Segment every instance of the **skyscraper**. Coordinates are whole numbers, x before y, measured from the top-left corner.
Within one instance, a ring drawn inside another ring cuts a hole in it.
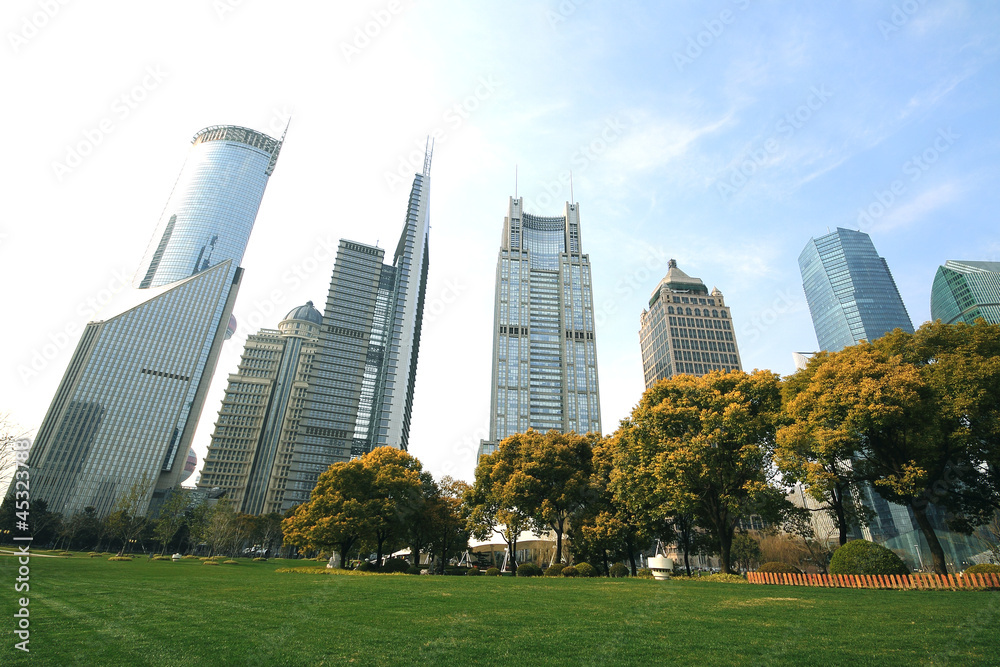
[[[931,320],[940,320],[947,324],[951,324],[961,321],[971,324],[981,317],[991,324],[1000,324],[1000,262],[972,261],[961,261],[949,260],[944,265],[939,267],[934,279],[931,296]]]
[[[249,514],[260,514],[280,511],[300,418],[307,390],[309,374],[315,355],[322,317],[311,301],[288,313],[275,330],[264,329],[248,338],[237,372],[231,375],[208,450],[198,488],[222,488],[237,510]]]
[[[545,217],[523,212],[523,198],[510,198],[504,223],[496,274],[490,424],[490,440],[480,444],[480,456],[491,453],[502,438],[531,429],[584,433],[601,431],[595,331],[589,255],[583,254],[578,203],[566,203],[562,216]]]
[[[92,505],[101,516],[112,511],[118,499],[138,484],[144,488],[146,507],[154,507],[182,477],[192,439],[227,330],[244,269],[239,267],[267,183],[283,142],[253,130],[235,126],[212,126],[194,135],[192,148],[173,189],[135,280],[134,307],[106,320],[88,323],[42,424],[30,456],[33,498],[47,500],[51,509],[67,515]]]
[[[804,288],[820,349],[835,352],[864,340],[872,341],[897,328],[913,333],[913,326],[885,260],[877,254],[869,236],[862,232],[839,228],[835,232],[810,240],[800,255],[799,262]]]
[[[645,384],[648,389],[658,381],[679,374],[703,375],[714,370],[726,371],[742,369],[730,315],[721,292],[715,287],[710,294],[701,279],[691,277],[678,268],[675,260],[670,259],[667,273],[654,291],[649,302],[649,310],[644,310],[640,317],[640,338]]]
[[[346,240],[340,241],[298,434],[290,462],[282,509],[307,501],[319,475],[332,464],[361,455],[380,445],[407,450],[428,267],[429,197],[432,148],[428,144],[422,173],[415,174],[403,227],[391,265],[383,263],[384,249]]]

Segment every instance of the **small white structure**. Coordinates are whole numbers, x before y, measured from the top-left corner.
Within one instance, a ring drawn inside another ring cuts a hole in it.
[[[655,580],[665,580],[669,578],[673,571],[673,560],[665,556],[662,543],[658,541],[655,555],[648,559],[648,566],[652,573]]]

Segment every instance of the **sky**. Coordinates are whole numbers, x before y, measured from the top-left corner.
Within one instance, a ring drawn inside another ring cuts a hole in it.
[[[935,270],[948,259],[998,261],[997,212],[1000,207],[1000,3],[957,0],[846,0],[836,3],[718,0],[682,2],[510,1],[504,3],[410,0],[344,3],[188,0],[161,3],[6,0],[0,18],[6,157],[0,164],[0,239],[2,384],[0,410],[31,434],[38,429],[86,322],[117,314],[197,130],[216,124],[244,125],[277,136],[292,120],[244,257],[245,278],[234,310],[241,329],[224,347],[193,445],[201,467],[229,374],[235,371],[247,333],[276,326],[287,312],[308,300],[324,305],[336,245],[340,237],[393,249],[403,226],[409,188],[428,134],[436,136],[430,188],[430,265],[409,449],[431,472],[472,481],[477,443],[488,431],[495,266],[508,198],[518,192],[530,214],[559,215],[572,194],[580,206],[582,245],[593,267],[603,431],[610,434],[638,401],[644,389],[638,335],[640,314],[673,257],[683,271],[722,291],[731,310],[744,368],[793,373],[792,352],[817,348],[796,259],[809,240],[841,226],[867,232],[890,267],[915,327],[930,318],[929,295]]]

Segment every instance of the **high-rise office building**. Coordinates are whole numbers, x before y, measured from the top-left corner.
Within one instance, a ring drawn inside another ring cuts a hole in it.
[[[800,255],[799,262],[805,294],[812,318],[820,349],[835,352],[864,340],[872,341],[897,328],[913,333],[913,326],[885,260],[879,256],[869,236],[862,232],[839,228],[833,232],[810,241]]]
[[[52,510],[68,515],[91,505],[103,516],[113,510],[117,501],[137,484],[145,490],[145,507],[153,509],[182,478],[190,445],[230,321],[243,270],[239,266],[267,183],[283,142],[253,130],[234,126],[212,126],[197,133],[136,278],[133,307],[103,321],[88,323],[42,424],[29,459],[33,498],[46,500]]]
[[[931,296],[931,318],[951,325],[961,320],[972,325],[979,317],[992,324],[1000,324],[1000,262],[948,260],[944,265],[939,267],[934,279]]]
[[[281,511],[285,487],[323,317],[310,301],[288,313],[275,330],[264,329],[248,338],[237,372],[229,376],[228,384],[197,487],[207,489],[220,488],[238,511],[250,514],[261,514]]]
[[[582,251],[579,204],[567,202],[561,216],[539,216],[522,211],[523,199],[511,197],[505,219],[496,273],[490,424],[490,440],[480,444],[480,456],[491,453],[502,438],[529,430],[587,433],[601,431],[595,327],[589,256]]]
[[[799,257],[805,293],[812,317],[820,349],[835,352],[864,340],[872,341],[897,328],[912,334],[914,329],[885,260],[878,255],[868,235],[862,232],[838,228],[835,232],[811,240]],[[870,524],[857,532],[864,537],[878,542],[900,553],[914,567],[922,562],[921,549],[928,550],[912,513],[908,508],[885,500],[871,484],[862,483],[853,492],[856,500],[874,511]],[[968,539],[947,529],[942,512],[931,506],[928,512],[945,550],[956,563],[961,563],[973,552]]]
[[[383,263],[384,249],[346,240],[340,241],[296,442],[291,458],[283,501],[283,510],[306,501],[320,474],[332,464],[358,456],[382,445],[407,450],[428,267],[429,200],[432,144],[427,147],[422,173],[415,174],[403,227],[391,265]]]
[[[689,276],[677,267],[676,260],[670,259],[668,266],[668,272],[654,291],[649,302],[649,309],[641,312],[639,332],[645,383],[647,389],[660,380],[681,374],[702,375],[714,370],[724,371],[743,370],[729,310],[726,306],[721,292],[715,287],[710,294],[702,279]]]

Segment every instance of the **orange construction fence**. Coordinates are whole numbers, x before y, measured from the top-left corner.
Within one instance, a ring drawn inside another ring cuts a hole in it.
[[[908,575],[845,575],[765,573],[753,572],[746,575],[749,582],[755,584],[766,584],[845,588],[923,589],[1000,589],[1000,574],[990,573],[947,575],[928,574]]]

